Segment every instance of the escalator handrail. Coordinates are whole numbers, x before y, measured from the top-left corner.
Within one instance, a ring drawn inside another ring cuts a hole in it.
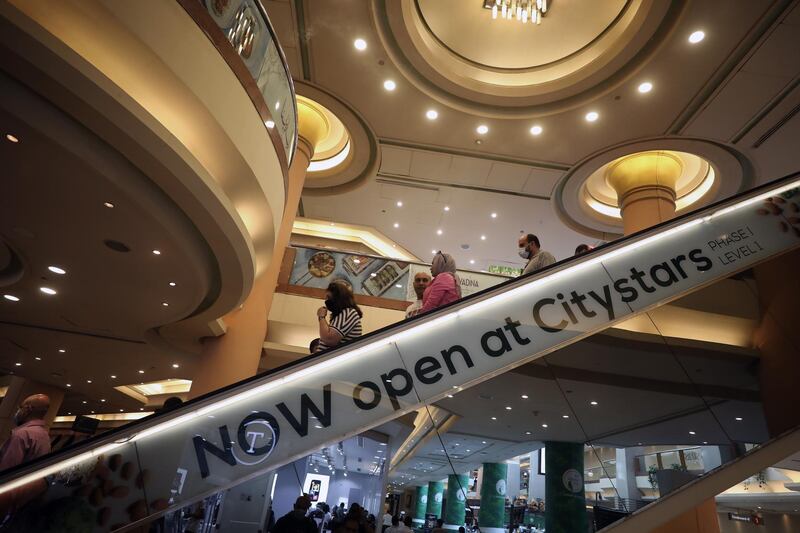
[[[187,412],[213,403],[224,396],[247,390],[257,383],[262,384],[308,367],[337,357],[354,349],[363,349],[383,339],[415,327],[424,321],[448,314],[454,310],[466,307],[497,294],[550,275],[578,263],[592,259],[687,222],[763,194],[770,189],[779,188],[800,177],[800,170],[725,199],[600,246],[584,254],[567,258],[534,272],[500,283],[447,305],[371,332],[349,343],[310,355],[221,388],[188,401],[179,408],[166,412],[153,414],[70,446],[0,473],[0,493],[9,481],[35,471],[72,458],[77,462],[88,459],[84,454],[111,444],[127,441],[145,431],[178,418]]]

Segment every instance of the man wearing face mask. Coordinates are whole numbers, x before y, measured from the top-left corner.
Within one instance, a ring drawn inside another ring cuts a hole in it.
[[[523,275],[539,270],[551,264],[555,263],[555,257],[550,253],[540,249],[540,242],[537,236],[529,233],[521,235],[518,242],[519,248],[519,254],[523,259],[527,259],[528,261],[523,271]]]
[[[10,438],[5,442],[0,450],[0,471],[28,462],[50,452],[50,439],[44,419],[49,408],[50,400],[48,396],[43,394],[36,394],[25,399],[18,409],[14,416],[15,423],[18,427],[12,430]]]

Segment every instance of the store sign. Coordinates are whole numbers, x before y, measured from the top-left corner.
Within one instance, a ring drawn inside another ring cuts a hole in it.
[[[228,392],[214,402],[147,429],[104,451],[137,463],[138,469],[162,474],[150,476],[145,498],[155,510],[154,500],[171,506],[238,482],[380,424],[568,344],[620,321],[800,245],[800,225],[794,213],[800,206],[795,190],[782,186],[779,197],[776,191],[673,226],[647,237],[632,241],[535,279],[523,279],[481,299],[450,308],[399,331],[390,329],[384,336],[371,339]],[[170,493],[172,478],[164,473],[188,470],[181,495]],[[59,480],[70,480],[65,471],[58,471],[45,499],[60,497],[71,492],[59,489]],[[93,465],[97,456],[86,461]]]

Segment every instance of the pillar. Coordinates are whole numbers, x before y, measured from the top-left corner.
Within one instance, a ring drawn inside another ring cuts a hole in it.
[[[635,500],[641,499],[641,493],[637,486],[635,471],[636,471],[636,455],[642,453],[642,448],[638,447],[631,447],[627,448],[616,448],[616,474],[614,488],[620,498]]]
[[[584,443],[554,442],[545,442],[545,530],[549,533],[563,533],[584,532],[588,530],[583,476],[584,472]]]
[[[441,481],[429,481],[427,495],[428,493],[426,514],[434,514],[437,518],[441,518],[442,514],[442,507],[444,492],[444,483]]]
[[[412,519],[414,523],[420,525],[424,524],[426,511],[427,511],[428,495],[428,485],[423,486],[417,486],[415,496],[413,510],[413,515]]]
[[[39,383],[20,376],[11,376],[6,394],[0,403],[0,443],[4,442],[10,435],[12,429],[16,426],[13,417],[21,403],[29,396],[36,394],[47,394],[50,399],[50,407],[45,418],[45,423],[50,426],[57,414],[64,397],[64,390],[53,386]]]
[[[465,510],[466,494],[469,483],[468,475],[464,474],[456,475],[452,474],[448,476],[447,489],[447,496],[445,501],[444,520],[444,529],[458,530],[459,527],[464,525],[465,519]]]
[[[620,160],[609,166],[606,177],[608,183],[617,193],[623,221],[624,234],[629,235],[670,219],[675,216],[675,188],[682,171],[682,163],[677,157],[665,152],[652,151],[636,154]],[[680,531],[684,533],[704,533],[719,532],[715,503],[713,498],[675,518],[660,528],[659,531]],[[549,494],[547,518],[550,519]],[[549,452],[547,458],[549,474]],[[549,521],[546,529],[550,532]]]
[[[478,517],[481,533],[505,533],[505,503],[507,491],[507,465],[503,463],[484,463],[482,468],[483,472],[480,493],[480,508]]]
[[[682,172],[682,163],[678,157],[667,152],[652,151],[639,153],[616,161],[607,170],[606,178],[609,185],[616,191],[622,216],[624,233],[627,235],[673,218],[675,214],[676,184]]]
[[[265,271],[259,274],[250,293],[241,306],[224,317],[226,332],[223,336],[207,338],[204,342],[189,396],[193,398],[257,374],[263,345],[266,338],[268,317],[285,249],[289,241],[303,188],[307,169],[316,145],[327,133],[329,126],[322,112],[304,102],[298,101],[298,136],[297,149],[289,169],[286,200],[281,223],[276,235],[272,258]]]

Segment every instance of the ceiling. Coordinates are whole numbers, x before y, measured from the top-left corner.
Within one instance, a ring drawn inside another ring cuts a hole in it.
[[[721,188],[725,195],[798,169],[792,150],[800,130],[800,57],[795,52],[800,13],[797,1],[741,2],[670,2],[679,13],[648,14],[658,21],[642,21],[633,40],[649,34],[648,43],[631,46],[640,52],[632,58],[618,52],[613,76],[587,84],[585,79],[561,90],[562,101],[521,106],[514,97],[498,98],[477,106],[466,101],[467,82],[432,85],[433,75],[419,63],[432,59],[397,32],[408,30],[408,17],[423,15],[435,36],[476,63],[486,63],[487,77],[497,66],[532,66],[569,52],[558,50],[552,35],[568,35],[557,43],[574,48],[591,37],[617,10],[658,3],[604,2],[593,24],[569,23],[576,6],[566,0],[555,2],[540,26],[523,28],[517,21],[492,21],[480,2],[430,2],[423,0],[332,2],[273,0],[265,3],[295,78],[322,88],[348,103],[374,130],[380,151],[381,167],[358,189],[332,196],[304,196],[302,204],[305,216],[375,226],[423,259],[439,247],[454,254],[459,265],[519,264],[515,242],[521,230],[537,232],[545,247],[559,258],[569,256],[577,244],[598,239],[571,231],[559,218],[554,191],[583,162],[618,146],[667,138],[723,147],[742,165],[744,180],[726,171],[733,187]],[[492,54],[492,46],[479,44],[498,31],[507,37],[491,42],[550,40],[535,51],[512,45],[507,54]],[[445,25],[444,20],[457,20],[486,31],[463,31],[460,24]],[[519,90],[523,99],[543,89],[535,84]],[[689,36],[700,29],[706,34],[701,43],[689,43]],[[599,113],[598,121],[589,123],[583,118],[590,110]],[[361,52],[352,45],[356,38],[364,39],[368,46]],[[643,94],[636,89],[647,80],[653,89]],[[393,92],[382,88],[385,80],[396,82]],[[428,109],[439,113],[434,121],[425,117]],[[479,124],[489,127],[485,135],[475,132]],[[543,128],[537,136],[528,132],[533,125]],[[434,230],[443,225],[444,236],[437,239]],[[495,221],[487,218],[494,210],[500,215]],[[470,250],[462,251],[460,244],[470,244]]]

